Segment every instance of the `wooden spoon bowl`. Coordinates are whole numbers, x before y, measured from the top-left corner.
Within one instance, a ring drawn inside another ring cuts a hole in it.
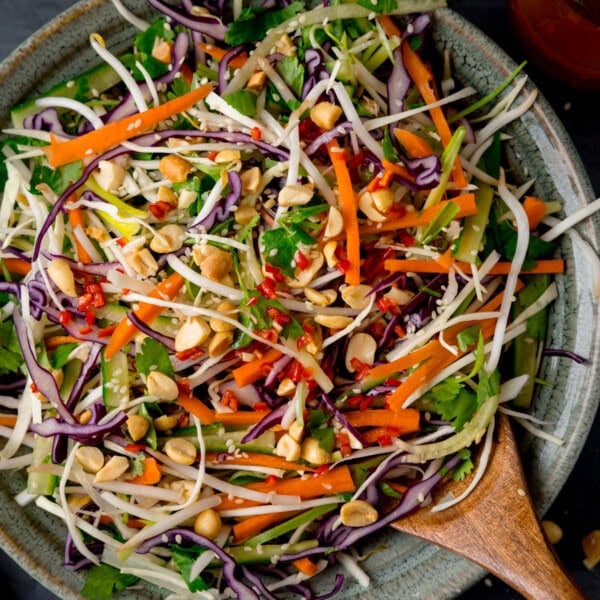
[[[545,538],[531,502],[514,436],[507,415],[498,414],[496,441],[485,473],[474,490],[461,502],[441,512],[433,513],[429,507],[424,507],[391,524],[395,529],[421,538],[470,559],[501,579],[525,597],[534,600],[574,600],[586,597],[564,570],[553,550]],[[436,492],[440,497],[452,492],[458,495],[461,484],[449,480]]]

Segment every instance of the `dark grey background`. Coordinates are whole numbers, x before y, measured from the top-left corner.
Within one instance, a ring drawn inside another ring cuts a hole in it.
[[[571,574],[591,599],[600,598],[600,566],[590,573],[582,564],[583,554],[580,541],[589,532],[600,527],[600,418],[597,417],[583,452],[563,490],[546,516],[560,525],[564,531],[564,538],[555,548]],[[596,194],[600,196],[600,121],[598,117],[599,95],[576,93],[550,80],[532,68],[528,68],[529,74],[553,106],[572,138],[586,166]],[[15,47],[54,16],[76,3],[71,0],[5,0],[0,3],[3,13],[0,22],[0,59],[4,59]],[[449,5],[471,21],[498,43],[519,63],[523,58],[523,53],[513,39],[509,27],[504,0],[449,0]],[[0,551],[1,596],[8,599],[51,600],[55,597],[21,571],[19,567]],[[496,579],[489,577],[460,597],[464,600],[488,599],[493,600],[511,600],[521,597]]]

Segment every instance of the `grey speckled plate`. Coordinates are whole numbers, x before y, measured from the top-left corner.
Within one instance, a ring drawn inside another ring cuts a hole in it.
[[[523,455],[533,495],[540,515],[546,510],[564,483],[583,445],[596,410],[600,385],[599,357],[598,304],[593,300],[585,259],[575,246],[564,240],[561,250],[567,261],[567,274],[558,279],[560,298],[552,312],[549,345],[575,351],[589,360],[585,367],[556,357],[543,363],[542,377],[553,383],[553,387],[545,387],[535,400],[536,415],[554,422],[553,433],[566,441],[561,447],[536,439],[524,439]],[[115,50],[130,40],[131,33],[107,0],[85,0],[42,29],[0,66],[0,122],[6,125],[8,109],[21,100],[82,71],[94,59],[87,42],[89,32],[98,30]],[[373,585],[367,594],[372,600],[401,598],[438,599],[455,597],[483,576],[481,569],[458,557],[404,535],[388,532],[372,543],[380,551],[373,553],[364,565],[373,578]],[[545,198],[561,199],[568,215],[593,199],[592,189],[578,157],[559,120],[544,99],[540,98],[534,108],[518,123],[511,126],[510,153],[516,169],[524,177],[536,176],[535,192]],[[66,600],[78,600],[84,577],[61,568],[64,529],[34,506],[19,508],[11,498],[25,484],[22,474],[2,474],[0,478],[0,544],[19,564],[58,596]],[[452,11],[445,8],[435,14],[434,39],[437,47],[450,49],[457,78],[484,94],[494,88],[516,65],[484,35]],[[580,226],[580,232],[595,245],[598,238],[598,220],[591,220]],[[121,595],[125,599],[161,597],[158,590],[154,588]],[[353,598],[365,595],[365,591],[349,582],[340,598]],[[129,0],[126,4],[143,13],[146,9],[143,0]],[[331,574],[323,578],[321,590],[331,583]],[[511,526],[508,516],[498,527]]]

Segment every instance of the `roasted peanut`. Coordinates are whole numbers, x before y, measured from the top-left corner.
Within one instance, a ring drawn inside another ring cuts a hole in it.
[[[127,458],[123,456],[112,456],[106,463],[95,475],[94,482],[97,483],[116,480],[124,474],[129,469],[129,462]]]
[[[148,393],[159,400],[170,401],[176,400],[180,394],[176,382],[171,377],[159,371],[152,371],[148,374],[146,383],[147,385]]]
[[[296,288],[306,288],[313,280],[323,265],[324,261],[324,257],[323,254],[319,253],[315,255],[311,253],[311,262],[307,267],[301,270],[296,268],[295,278],[287,280],[289,287]]]
[[[75,453],[75,458],[85,471],[91,473],[97,473],[104,465],[104,456],[102,452],[98,447],[92,446],[80,446]]]
[[[345,362],[346,369],[352,373],[356,370],[353,365],[354,359],[358,360],[362,364],[373,365],[377,348],[377,343],[371,335],[364,333],[357,333],[352,336],[348,344],[346,353]]]
[[[239,150],[223,150],[219,152],[214,158],[214,162],[218,164],[228,163],[231,162],[238,161],[242,158]]]
[[[292,396],[296,389],[296,385],[291,379],[286,377],[287,378],[282,379],[277,389],[277,395],[283,397],[288,396]]]
[[[352,323],[353,318],[340,315],[327,315],[319,314],[314,317],[315,322],[325,327],[336,330],[340,330],[343,329]]]
[[[299,443],[302,439],[304,434],[304,426],[299,423],[298,421],[294,421],[290,426],[288,430],[288,434],[295,440]]]
[[[196,448],[191,442],[182,438],[171,438],[164,444],[164,450],[168,457],[176,463],[184,465],[190,465],[194,463],[196,459]]]
[[[248,89],[257,91],[262,90],[266,83],[267,78],[265,72],[260,70],[256,70],[250,77],[246,85]]]
[[[325,240],[339,236],[343,232],[344,228],[344,224],[342,215],[339,209],[333,206],[331,206],[329,210],[327,221],[323,236]]]
[[[150,252],[146,247],[125,255],[125,259],[128,265],[143,277],[153,277],[159,270],[158,264]]]
[[[168,155],[162,158],[159,163],[159,170],[163,176],[173,182],[181,183],[186,181],[188,176],[192,170],[192,164],[187,160],[177,155]]]
[[[240,205],[234,213],[234,218],[237,223],[243,225],[250,223],[254,217],[258,214],[257,210],[252,206],[245,204]]]
[[[549,543],[553,545],[558,543],[562,539],[563,535],[563,531],[559,525],[552,521],[546,520],[541,521],[542,528],[547,539]]]
[[[318,439],[312,437],[308,437],[302,442],[301,449],[301,457],[308,462],[315,465],[320,465],[329,463],[331,460],[331,454],[322,448]]]
[[[131,438],[134,442],[138,441],[144,438],[148,431],[149,427],[149,423],[147,419],[140,415],[136,414],[132,414],[128,416],[127,422],[127,426],[128,432]]]
[[[153,424],[156,430],[162,432],[169,431],[175,428],[179,420],[179,415],[175,414],[169,415],[162,415],[158,417],[153,420]]]
[[[160,229],[152,239],[149,244],[151,249],[155,252],[162,254],[174,252],[182,248],[185,237],[185,232],[183,228],[176,224],[167,224]]]
[[[66,295],[72,297],[77,297],[77,292],[75,284],[75,278],[68,261],[62,258],[55,258],[50,261],[47,269],[48,275],[58,288],[62,292]]]
[[[208,351],[209,357],[214,358],[220,356],[230,350],[233,343],[233,331],[225,331],[223,332],[217,332],[210,341],[209,344]]]
[[[214,281],[221,281],[229,272],[233,266],[233,260],[231,254],[228,252],[216,248],[217,252],[212,253],[203,260],[200,265],[200,268],[203,275]]]
[[[164,40],[160,40],[155,45],[151,52],[152,57],[161,62],[168,65],[171,61],[172,55],[172,51],[173,43]]]
[[[352,308],[361,310],[367,307],[370,303],[370,299],[368,295],[372,288],[368,285],[362,284],[356,285],[347,285],[342,288],[341,292],[341,296],[345,303]]]
[[[194,522],[194,530],[197,534],[212,540],[216,539],[221,530],[222,524],[221,518],[218,512],[213,509],[206,509],[198,514]]]
[[[332,269],[336,267],[338,260],[335,254],[337,249],[338,243],[334,240],[330,240],[324,245],[323,250],[323,255],[327,264],[328,268]]]
[[[308,301],[320,307],[325,307],[331,305],[335,301],[337,297],[337,293],[334,289],[330,289],[316,290],[312,288],[305,288],[305,296]]]
[[[317,126],[324,130],[331,130],[333,128],[343,112],[340,106],[334,104],[326,101],[315,104],[310,111],[310,118]]]
[[[101,160],[99,163],[97,168],[92,172],[92,175],[98,185],[105,190],[112,192],[117,191],[122,184],[125,178],[126,172],[121,166],[112,161]]]
[[[176,352],[182,352],[194,348],[203,344],[208,340],[212,332],[208,323],[201,317],[190,317],[178,331],[175,338],[175,348]]]
[[[340,508],[340,519],[343,524],[350,527],[361,527],[375,523],[379,517],[377,510],[372,505],[365,501],[361,500],[353,500],[346,503]]]
[[[254,167],[242,172],[240,176],[242,184],[242,192],[245,194],[256,193],[260,187],[262,178],[261,171],[259,167]]]
[[[278,202],[280,206],[285,207],[299,206],[307,204],[312,198],[314,194],[314,189],[307,185],[293,184],[291,185],[287,185],[280,190],[278,196]]]
[[[279,439],[274,450],[274,453],[279,456],[283,457],[287,460],[292,462],[298,460],[301,454],[301,446],[297,441],[288,434],[283,434]]]
[[[373,195],[371,192],[365,191],[359,195],[358,202],[359,208],[368,219],[376,223],[385,221],[387,216],[376,207]]]
[[[235,326],[216,317],[212,317],[209,324],[212,330],[216,332],[223,332],[235,330]],[[226,300],[217,305],[217,312],[225,314],[230,318],[237,319],[234,313],[237,308],[231,301]]]

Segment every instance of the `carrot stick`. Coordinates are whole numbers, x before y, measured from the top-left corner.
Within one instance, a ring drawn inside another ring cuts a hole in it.
[[[209,424],[213,423],[215,419],[214,412],[210,409],[200,400],[192,395],[187,396],[179,396],[177,403],[184,409],[197,417],[202,424]]]
[[[535,230],[545,216],[547,212],[547,204],[542,200],[533,196],[526,196],[522,204],[529,222],[529,230]]]
[[[161,480],[162,474],[155,458],[151,457],[147,457],[142,460],[143,468],[143,473],[135,477],[126,480],[127,482],[136,484],[149,485],[157,484]]]
[[[253,537],[261,533],[271,526],[280,522],[293,515],[297,511],[270,513],[251,516],[235,524],[232,528],[234,544],[240,544]]]
[[[111,123],[91,132],[67,141],[59,141],[52,133],[50,145],[43,147],[50,163],[54,168],[104,152],[112,147],[146,131],[168,118],[178,114],[190,108],[209,94],[212,88],[208,83],[163,104]]]
[[[392,411],[401,411],[404,404],[410,396],[432,379],[445,368],[464,355],[471,350],[459,351],[456,355],[440,346],[440,350],[432,357],[428,359],[421,364],[413,371],[408,376],[396,389],[396,390],[386,397],[386,402]],[[496,319],[486,319],[479,322],[483,336],[486,340],[492,336],[495,329]]]
[[[433,274],[436,273],[447,273],[449,269],[438,261],[423,259],[389,259],[384,262],[385,269],[391,272],[412,272]],[[538,260],[533,268],[519,271],[524,274],[538,274],[543,273],[552,274],[564,272],[564,261],[561,259],[548,259],[546,260]],[[489,275],[507,275],[511,268],[511,262],[498,262],[489,271]],[[462,270],[470,273],[470,264],[457,261],[453,264]]]
[[[217,413],[213,413],[214,422],[219,422],[225,426],[237,426],[252,425],[261,421],[264,417],[268,415],[270,411],[258,411],[240,410],[240,411]]]
[[[0,415],[0,426],[10,427],[14,427],[17,421],[17,416],[15,415]]]
[[[274,348],[269,348],[262,357],[246,363],[237,368],[233,369],[232,373],[237,386],[241,388],[252,383],[265,376],[265,370],[283,355],[281,352]]]
[[[409,75],[415,84],[421,95],[426,103],[429,104],[438,101],[432,84],[433,78],[432,74],[416,52],[412,50],[408,42],[404,41],[401,46],[403,61]],[[452,134],[448,123],[441,107],[437,106],[430,109],[430,114],[442,141],[443,146],[446,147],[451,140]],[[464,188],[467,184],[463,169],[458,156],[455,161],[452,173],[454,181],[459,188]]]
[[[74,343],[78,344],[81,343],[81,340],[72,336],[68,335],[59,335],[55,336],[50,336],[45,339],[44,343],[47,350],[52,350],[57,348],[62,345]]]
[[[16,275],[27,275],[31,270],[31,263],[26,260],[18,258],[5,258],[1,259],[3,264],[10,273]]]
[[[408,408],[394,411],[386,409],[370,409],[345,412],[343,413],[353,427],[380,427],[387,426],[392,427],[397,430],[399,435],[414,432],[419,430],[420,414],[419,410]]]
[[[340,493],[355,491],[355,486],[349,469],[345,464],[332,469],[321,475],[314,475],[307,477],[297,477],[278,480],[272,484],[263,482],[249,483],[246,488],[266,493],[273,492],[281,494],[298,496],[305,499]],[[255,506],[260,503],[247,500],[240,501],[240,499],[226,494],[221,494],[222,501],[215,509],[219,511]]]
[[[130,321],[127,317],[124,317],[118,325],[113,334],[105,350],[105,357],[107,360],[111,358],[127,344],[128,344],[139,331]],[[177,273],[173,273],[158,284],[148,295],[150,298],[173,300],[177,295],[180,289],[184,284],[184,278]],[[137,317],[145,323],[150,324],[166,309],[164,307],[141,302],[138,307],[134,312]]]
[[[220,61],[226,55],[228,51],[214,45],[202,42],[197,42],[197,47],[204,52],[213,58]],[[235,69],[239,69],[245,64],[248,59],[247,53],[242,52],[229,61],[228,66]]]
[[[85,227],[85,223],[82,210],[78,207],[69,209],[68,216],[70,225],[73,230],[77,229],[78,227],[83,231]],[[78,237],[74,235],[78,260],[84,264],[91,264],[93,261],[86,249],[79,241]]]
[[[388,220],[382,223],[360,227],[360,234],[363,235],[393,231],[426,225],[430,223],[445,206],[450,202],[458,205],[459,211],[455,217],[456,219],[478,213],[474,194],[469,193],[463,194],[447,201],[442,201],[436,205],[425,209],[420,212],[409,213],[399,218]]]
[[[409,130],[396,128],[394,131],[395,136],[405,149],[410,158],[423,158],[434,154],[434,152],[426,141],[422,138]]]
[[[306,576],[311,577],[318,573],[319,570],[316,564],[307,557],[303,557],[293,561],[293,565],[301,572]]]
[[[402,39],[402,33],[398,27],[389,15],[379,15],[377,18],[385,33],[389,37],[397,36]]]
[[[349,171],[346,164],[345,153],[340,147],[336,139],[327,144],[329,156],[334,168],[338,186],[340,205],[346,236],[346,252],[350,266],[345,275],[345,283],[352,285],[360,285],[360,239],[357,216],[357,199],[353,188]]]
[[[378,443],[382,438],[389,437],[393,438],[398,436],[398,431],[392,427],[384,426],[379,426],[371,428],[361,431],[362,438],[368,445],[372,445]]]
[[[250,452],[245,452],[239,455],[232,454],[227,456],[224,461],[224,464],[241,465],[252,465],[278,469],[289,471],[297,471],[314,472],[314,469],[304,464],[288,461],[281,457],[276,455],[263,454]],[[219,459],[220,454],[215,452],[208,452],[206,455],[206,462],[220,462]]]

